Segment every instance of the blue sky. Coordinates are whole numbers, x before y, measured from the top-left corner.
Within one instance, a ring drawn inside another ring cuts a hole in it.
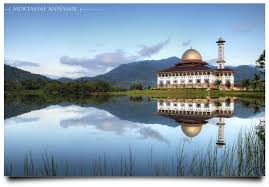
[[[56,78],[63,76],[73,78],[84,76],[93,76],[105,73],[121,64],[142,60],[167,58],[173,56],[181,57],[185,50],[191,47],[199,51],[205,61],[214,64],[217,57],[217,47],[215,42],[220,35],[226,40],[225,47],[225,53],[226,65],[237,65],[250,64],[254,65],[257,58],[265,47],[265,10],[264,4],[146,4],[65,4],[39,4],[34,5],[26,4],[5,4],[5,63],[33,72]]]

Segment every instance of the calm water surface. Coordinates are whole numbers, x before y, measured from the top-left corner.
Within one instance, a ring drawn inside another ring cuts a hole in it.
[[[42,154],[52,155],[60,167],[67,161],[69,166],[77,170],[91,168],[86,166],[91,164],[96,159],[105,157],[108,164],[118,167],[122,158],[128,158],[131,151],[136,163],[136,175],[148,175],[148,165],[154,162],[169,162],[178,150],[179,146],[184,145],[186,158],[193,156],[195,152],[202,152],[210,148],[216,148],[220,152],[234,143],[240,132],[253,128],[264,116],[264,106],[256,103],[244,102],[234,98],[196,99],[156,99],[137,97],[111,97],[83,102],[60,102],[56,104],[39,101],[14,101],[5,103],[5,168],[9,167],[12,162],[13,170],[12,175],[17,176],[23,175],[23,170],[26,154],[30,152],[37,168],[42,166]]]

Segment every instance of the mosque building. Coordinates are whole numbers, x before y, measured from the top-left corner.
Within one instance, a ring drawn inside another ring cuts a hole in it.
[[[209,64],[202,60],[202,56],[198,51],[194,49],[190,49],[184,52],[182,56],[181,61],[174,66],[167,69],[162,70],[158,72],[157,81],[157,87],[161,89],[162,88],[205,88],[212,89],[210,88],[227,89],[234,89],[234,71],[224,66],[225,62],[224,57],[224,46],[225,40],[221,37],[217,40],[218,50],[218,61],[217,59],[218,67],[216,68],[212,68],[207,65]]]

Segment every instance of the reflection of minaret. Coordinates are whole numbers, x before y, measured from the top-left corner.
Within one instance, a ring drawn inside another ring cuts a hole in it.
[[[224,127],[225,123],[224,122],[224,118],[220,117],[218,123],[217,121],[218,129],[218,139],[216,144],[221,148],[221,146],[222,148],[224,144],[225,146],[224,135]]]

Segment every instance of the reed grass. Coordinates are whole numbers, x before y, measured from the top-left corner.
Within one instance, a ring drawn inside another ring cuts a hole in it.
[[[171,157],[165,160],[154,160],[153,155],[153,150],[150,149],[147,161],[147,165],[146,173],[141,174],[137,165],[135,155],[130,147],[127,155],[123,155],[116,162],[108,162],[108,157],[106,153],[102,156],[90,161],[90,165],[77,166],[72,168],[68,161],[63,162],[62,167],[57,167],[61,164],[61,160],[57,162],[55,158],[47,153],[43,153],[41,161],[36,160],[36,164],[30,151],[25,156],[23,168],[23,172],[18,171],[14,173],[14,161],[5,167],[5,176],[78,176],[144,176],[142,175],[151,176],[206,176],[243,177],[256,177],[265,175],[265,148],[264,143],[255,132],[253,128],[245,133],[240,133],[236,141],[232,145],[224,147],[221,151],[217,146],[212,146],[212,142],[211,140],[205,152],[201,151],[196,152],[190,157],[184,153],[185,148],[184,144],[178,146],[175,155],[170,155]]]

